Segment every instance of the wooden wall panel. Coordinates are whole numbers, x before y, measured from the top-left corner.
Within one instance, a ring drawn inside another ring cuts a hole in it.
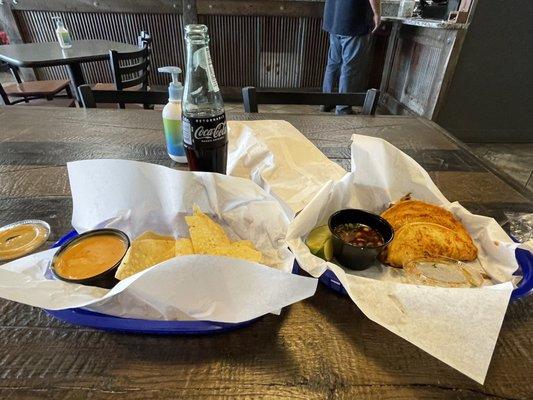
[[[455,42],[458,30],[450,30],[404,26],[400,28],[399,32],[395,38],[395,45],[392,55],[392,60],[385,85],[382,89],[385,95],[385,99],[393,100],[416,114],[432,118],[441,94],[441,87],[449,58]],[[390,103],[388,107],[392,110]]]

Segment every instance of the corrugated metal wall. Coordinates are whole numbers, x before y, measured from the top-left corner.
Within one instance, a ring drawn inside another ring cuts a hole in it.
[[[321,31],[321,18],[234,16],[222,15],[200,15],[198,20],[208,26],[211,38],[211,51],[218,81],[221,86],[238,87],[249,85],[261,87],[320,87],[327,58],[327,35]],[[99,13],[79,12],[58,12],[15,10],[15,17],[26,42],[56,41],[51,16],[61,15],[74,40],[91,39],[103,39],[136,44],[136,37],[141,30],[149,31],[153,38],[153,47],[151,85],[167,85],[168,78],[155,72],[159,66],[170,65],[184,66],[184,51],[182,14]],[[107,62],[82,63],[82,68],[89,83],[111,82],[111,75]],[[39,68],[36,72],[39,79],[51,79],[67,76],[64,67]]]
[[[199,22],[208,26],[210,38],[210,51],[212,58],[218,83],[223,86],[231,86],[235,87],[248,86],[256,86],[258,77],[257,62],[257,55],[259,51],[259,44],[257,40],[257,35],[259,24],[257,17],[228,16],[204,15],[199,16]]]

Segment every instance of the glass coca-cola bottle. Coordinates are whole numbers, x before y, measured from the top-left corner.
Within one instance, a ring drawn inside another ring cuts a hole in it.
[[[214,172],[225,174],[226,170],[228,145],[226,119],[223,101],[216,79],[211,59],[208,45],[209,39],[206,25],[186,25],[185,34],[187,49],[187,60],[186,77],[184,87],[182,105],[183,135],[184,147],[190,170]]]

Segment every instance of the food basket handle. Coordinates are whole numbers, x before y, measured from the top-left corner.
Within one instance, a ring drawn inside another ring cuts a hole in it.
[[[68,242],[79,235],[77,231],[75,230],[71,230],[71,231],[64,235],[56,242],[50,247],[54,248],[59,247]]]
[[[511,298],[512,301],[520,299],[525,297],[529,295],[533,292],[533,254],[528,251],[524,249],[516,249],[515,254],[518,263],[520,268],[515,274],[519,274],[522,275],[522,279],[512,293]]]

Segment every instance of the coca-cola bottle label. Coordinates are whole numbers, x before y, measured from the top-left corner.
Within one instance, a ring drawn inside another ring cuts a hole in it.
[[[218,92],[219,88],[216,77],[209,50],[207,46],[205,46],[195,51],[193,55],[193,68],[201,67],[206,73],[208,77],[207,82],[208,92]]]
[[[227,141],[227,130],[225,113],[219,114],[221,115],[210,117],[188,117],[183,114],[183,139],[184,143],[195,148],[208,147],[216,147],[224,145]]]

